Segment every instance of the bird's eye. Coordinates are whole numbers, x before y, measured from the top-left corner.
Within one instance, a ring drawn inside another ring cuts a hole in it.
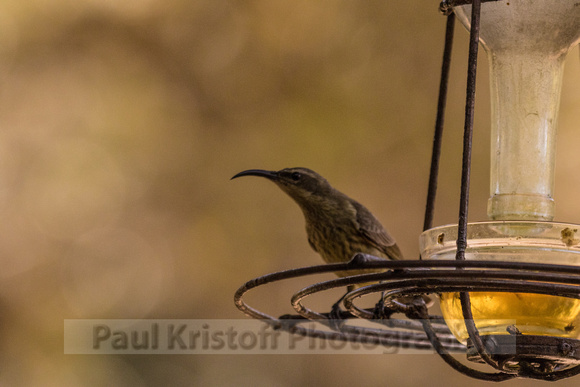
[[[298,172],[293,172],[290,177],[293,181],[297,181],[300,180],[301,176],[302,175]]]

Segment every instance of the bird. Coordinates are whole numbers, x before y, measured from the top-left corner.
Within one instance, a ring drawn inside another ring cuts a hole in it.
[[[403,255],[395,240],[372,213],[364,206],[331,186],[327,180],[319,174],[308,168],[298,167],[272,171],[257,169],[246,170],[234,175],[231,179],[247,176],[256,176],[265,178],[273,182],[297,203],[304,215],[308,242],[313,250],[319,254],[326,263],[345,263],[350,261],[356,254],[361,253],[387,260],[399,260],[404,259]],[[385,272],[384,268],[374,270],[353,270],[341,271],[334,273],[340,277],[377,272]],[[331,314],[336,319],[339,315],[339,304],[344,296],[333,305]],[[382,296],[375,310],[376,315],[382,316],[383,299]],[[413,301],[414,297],[396,298],[401,303],[407,304]],[[429,307],[432,300],[424,294],[422,298]],[[350,285],[347,292],[359,287],[367,284]]]
[[[309,246],[319,254],[326,263],[342,263],[349,262],[355,254],[362,253],[385,259],[396,260],[404,258],[393,237],[389,234],[376,217],[364,206],[331,186],[325,178],[308,168],[296,167],[298,168],[287,168],[277,171],[270,171],[258,169],[245,170],[235,175],[232,179],[244,176],[257,176],[265,178],[273,182],[297,203],[304,215]],[[337,272],[340,277],[369,272],[369,271],[350,271]]]

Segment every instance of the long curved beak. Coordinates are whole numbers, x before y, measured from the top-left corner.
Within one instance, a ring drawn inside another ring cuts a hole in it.
[[[257,169],[252,169],[250,170],[246,170],[239,173],[232,177],[231,179],[233,179],[244,176],[255,176],[264,177],[270,180],[274,181],[279,179],[279,177],[278,172],[274,171],[269,171]]]

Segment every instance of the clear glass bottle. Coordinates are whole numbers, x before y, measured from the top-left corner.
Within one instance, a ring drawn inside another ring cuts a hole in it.
[[[490,219],[505,220],[552,220],[554,213],[553,195],[556,134],[565,54],[580,41],[580,6],[577,0],[506,0],[483,3],[481,9],[480,40],[487,54],[490,66],[492,120],[491,125],[491,140],[490,197],[488,205],[488,215]],[[471,5],[453,8],[458,18],[468,29],[470,24]]]

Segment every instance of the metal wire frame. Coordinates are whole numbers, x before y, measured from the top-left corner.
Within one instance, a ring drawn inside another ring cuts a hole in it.
[[[477,63],[477,58],[479,43],[480,13],[481,11],[481,0],[473,0],[472,5],[469,49],[467,83],[465,112],[464,135],[462,164],[461,187],[458,228],[456,260],[465,260],[465,251],[467,247],[467,234],[469,199],[470,176],[475,98]],[[463,315],[469,337],[484,362],[501,371],[505,371],[491,356],[487,351],[478,332],[473,319],[471,308],[471,303],[469,293],[465,292],[460,292],[460,298]]]
[[[429,315],[424,304],[398,305],[394,302],[393,312],[405,313],[410,320],[379,320],[373,311],[357,307],[354,301],[370,294],[384,292],[387,306],[398,297],[418,294],[475,291],[511,292],[543,294],[580,299],[580,267],[572,266],[517,262],[463,261],[452,260],[432,261],[386,261],[359,254],[350,263],[322,265],[295,269],[270,274],[249,281],[238,289],[234,298],[237,307],[251,317],[265,320],[274,327],[299,335],[349,341],[361,341],[393,347],[421,349],[435,349],[453,368],[471,377],[484,380],[499,381],[520,377],[548,380],[558,380],[580,373],[580,365],[569,367],[577,363],[565,351],[553,352],[553,356],[561,356],[569,362],[548,371],[539,370],[526,359],[518,362],[519,366],[515,369],[505,362],[506,357],[490,353],[490,358],[499,364],[501,372],[489,373],[478,371],[464,365],[451,356],[450,352],[463,352],[466,348],[454,339],[440,317]],[[316,274],[356,269],[361,270],[387,269],[382,273],[372,273],[340,278],[314,284],[300,290],[292,296],[291,303],[298,315],[287,315],[276,318],[251,307],[242,300],[246,293],[255,288],[269,283]],[[371,320],[397,329],[378,329],[347,325],[336,327],[328,313],[319,313],[304,306],[304,299],[316,293],[359,283],[378,282],[349,292],[344,299],[344,306],[348,309],[340,316],[348,321],[354,317]],[[580,348],[580,340],[552,338],[563,348]],[[329,328],[337,331],[320,330],[301,326],[301,322],[316,321]],[[508,359],[517,359],[517,354],[512,354]]]
[[[299,301],[308,295],[303,294],[303,290],[308,289],[309,294],[360,283],[370,275],[345,277],[312,285],[298,292],[292,297],[292,303],[299,315],[284,315],[276,318],[250,306],[243,300],[244,295],[249,291],[255,288],[269,283],[339,270],[351,269],[355,267],[365,269],[369,261],[358,257],[349,263],[321,265],[294,269],[269,274],[249,281],[237,290],[234,297],[235,306],[250,317],[263,320],[274,328],[303,336],[327,338],[346,341],[359,341],[364,338],[365,343],[383,345],[391,347],[422,349],[433,349],[432,344],[425,333],[418,333],[424,330],[421,323],[407,320],[391,319],[387,321],[376,320],[374,321],[396,329],[377,329],[343,324],[338,331],[329,314],[315,312],[303,306]],[[437,334],[443,342],[442,346],[447,350],[455,352],[465,352],[465,346],[461,344],[454,338],[441,317],[435,316],[427,316],[432,322],[433,331]],[[299,323],[316,321],[326,327],[335,330],[330,332],[316,329],[302,327]],[[340,317],[346,320],[354,317],[349,312],[343,312]],[[298,295],[300,300],[294,301]]]

